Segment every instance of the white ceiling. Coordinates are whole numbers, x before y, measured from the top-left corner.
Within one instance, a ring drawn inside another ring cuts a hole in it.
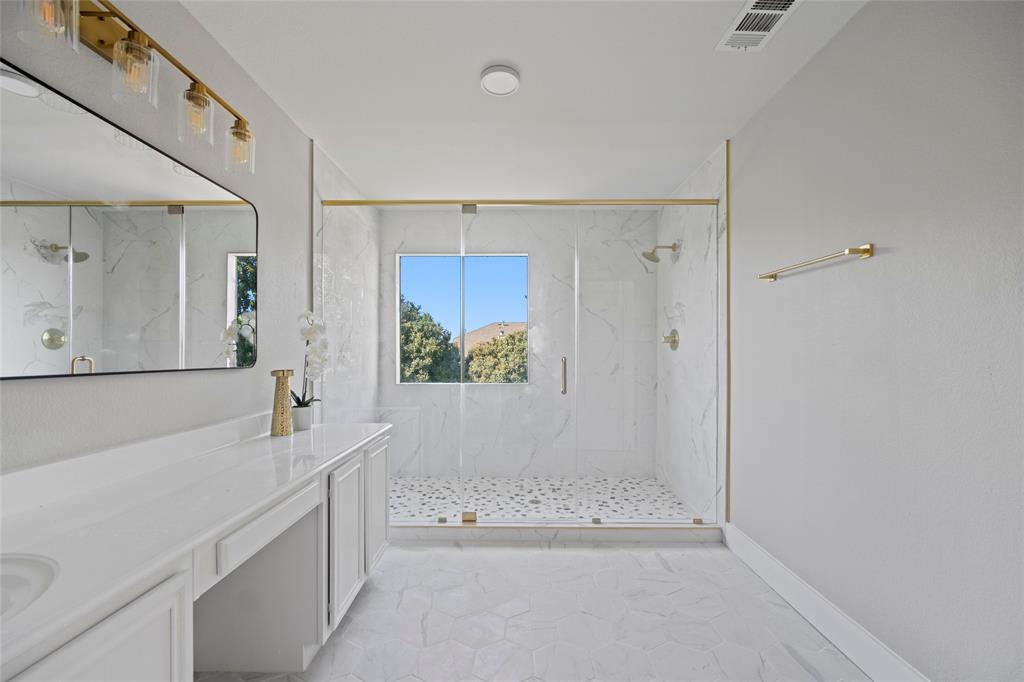
[[[744,3],[740,0],[693,2],[389,2],[185,0],[186,7],[301,127],[349,174],[369,197],[651,197],[669,194],[725,137],[733,134],[847,22],[864,2],[805,0],[761,53],[716,53],[715,47]],[[509,63],[523,75],[520,91],[506,99],[488,96],[479,88],[479,71],[492,63]]]

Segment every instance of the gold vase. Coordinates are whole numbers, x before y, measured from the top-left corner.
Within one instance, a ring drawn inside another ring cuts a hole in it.
[[[271,370],[271,375],[276,378],[270,436],[287,436],[293,433],[291,413],[290,384],[290,377],[295,373],[290,369]]]

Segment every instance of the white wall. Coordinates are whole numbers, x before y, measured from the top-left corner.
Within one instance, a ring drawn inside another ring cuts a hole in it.
[[[175,109],[169,98],[157,114],[147,117],[131,116],[109,96],[110,66],[85,47],[77,57],[64,51],[39,54],[12,34],[15,22],[8,20],[20,3],[4,2],[1,56],[252,202],[259,214],[259,344],[257,365],[251,369],[8,381],[0,384],[1,467],[11,469],[56,460],[126,441],[148,437],[270,408],[274,383],[268,372],[279,367],[301,368],[302,347],[296,333],[296,316],[310,305],[310,145],[307,137],[229,56],[179,3],[164,1],[121,0],[117,5],[248,118],[257,137],[255,175],[229,175],[222,170],[220,153],[186,149],[176,140]],[[166,95],[183,86],[167,67],[161,87]],[[223,114],[218,111],[218,140],[222,139]]]
[[[971,2],[871,2],[734,138],[732,187],[733,385],[733,523],[925,674],[936,679],[1024,679],[1024,515],[1022,436],[1022,314],[1024,310],[1024,4]],[[848,260],[782,277],[774,283],[755,280],[755,273],[868,241],[877,243],[877,257],[863,261]]]

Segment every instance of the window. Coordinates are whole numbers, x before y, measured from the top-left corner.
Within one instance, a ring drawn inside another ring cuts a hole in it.
[[[528,256],[522,255],[399,255],[398,260],[398,382],[403,383],[528,383]],[[464,315],[465,329],[461,330],[460,319]]]
[[[227,289],[226,304],[228,325],[236,324],[241,314],[255,314],[256,292],[257,255],[253,253],[228,253],[227,276]],[[240,335],[237,340],[236,357],[236,367],[251,367],[255,362],[255,346],[253,337]]]

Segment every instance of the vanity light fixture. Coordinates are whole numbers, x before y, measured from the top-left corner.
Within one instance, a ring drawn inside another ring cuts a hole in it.
[[[225,152],[225,170],[234,171],[254,173],[254,146],[255,142],[246,120],[240,118],[227,130]]]
[[[134,101],[144,102],[154,109],[158,108],[157,90],[159,61],[156,53],[150,45],[148,37],[136,30],[129,30],[126,36],[115,43],[113,51],[112,68],[112,87],[114,98],[123,103]]]
[[[213,109],[212,102],[205,85],[194,80],[184,92],[179,100],[178,123],[178,140],[186,144],[195,143],[201,143],[213,146]]]
[[[36,43],[37,45],[48,46],[63,40],[78,52],[79,22],[79,0],[22,0],[21,25],[18,34],[23,41]]]
[[[510,95],[518,91],[520,80],[519,73],[512,67],[504,65],[494,65],[484,69],[481,74],[481,88],[490,95],[501,97]]]
[[[234,122],[226,131],[225,165],[228,169],[254,172],[254,133],[244,117],[168,51],[147,35],[109,0],[72,0],[76,6],[82,5],[78,13],[81,39],[91,50],[112,63],[112,84],[115,99],[121,103],[144,102],[143,112],[157,108],[158,64],[164,60],[185,77],[190,86],[178,96],[177,124],[179,140],[184,144],[202,143],[210,147],[214,146],[213,119],[214,102],[219,105],[229,114],[224,120]]]
[[[24,97],[34,98],[39,97],[41,93],[41,89],[35,82],[19,73],[5,69],[0,70],[0,88],[7,92]]]

